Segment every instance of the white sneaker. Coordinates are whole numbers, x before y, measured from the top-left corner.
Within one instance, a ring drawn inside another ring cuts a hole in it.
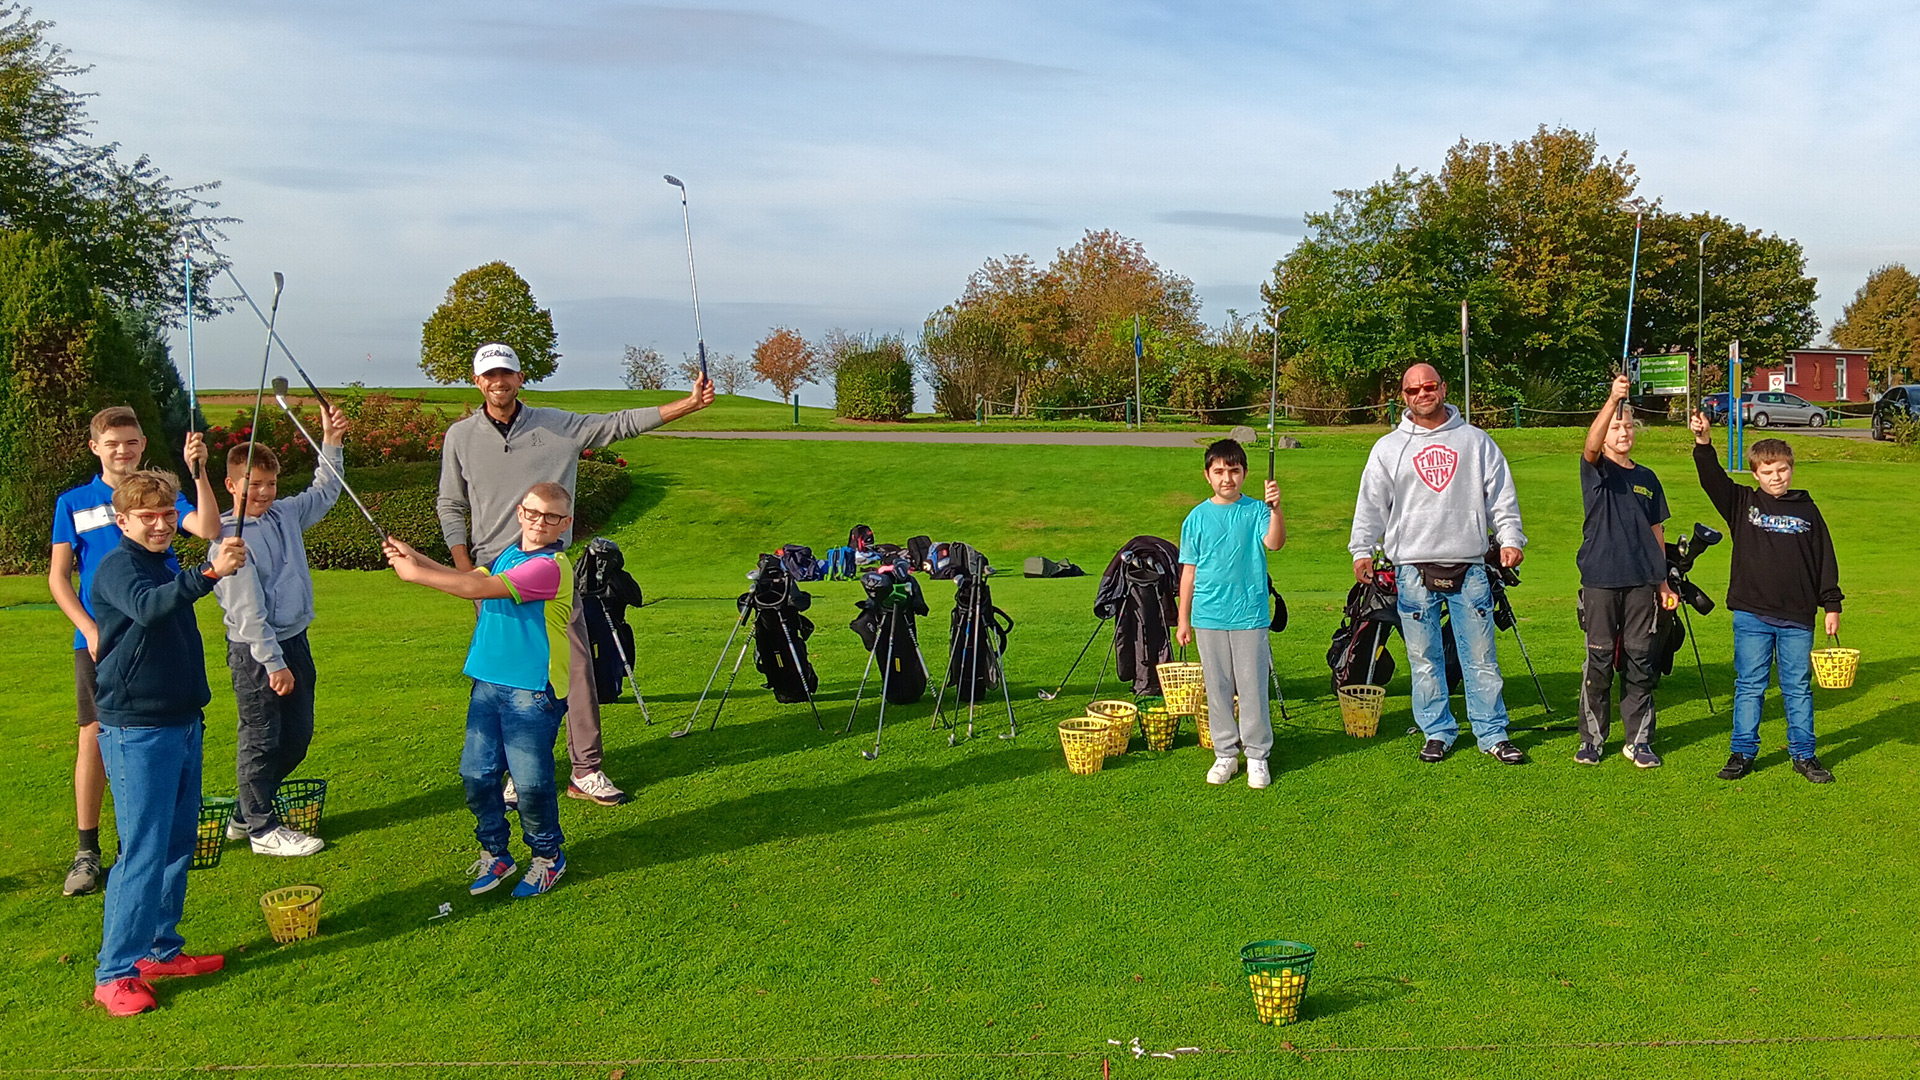
[[[1247,763],[1247,780],[1249,788],[1256,789],[1263,789],[1271,785],[1271,774],[1268,761],[1262,760],[1249,759]]]
[[[508,809],[517,809],[518,801],[517,790],[510,775],[505,778],[503,790],[503,800]]]
[[[252,838],[250,842],[252,851],[256,854],[291,857],[309,855],[320,851],[324,846],[323,840],[281,825],[266,835]]]
[[[597,770],[583,776],[572,777],[567,790],[569,797],[591,801],[604,806],[618,805],[626,801],[626,795],[601,771]]]
[[[225,833],[227,840],[239,840],[249,838],[249,829],[236,818],[230,817],[226,826]]]
[[[1223,785],[1229,782],[1238,772],[1239,761],[1237,757],[1227,759],[1217,759],[1206,775],[1207,782],[1212,785]]]

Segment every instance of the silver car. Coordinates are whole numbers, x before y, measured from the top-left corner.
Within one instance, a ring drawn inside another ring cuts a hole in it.
[[[1814,427],[1824,427],[1830,419],[1826,410],[1793,394],[1781,392],[1749,392],[1742,395],[1742,415],[1744,423],[1761,428],[1785,424],[1799,424]]]

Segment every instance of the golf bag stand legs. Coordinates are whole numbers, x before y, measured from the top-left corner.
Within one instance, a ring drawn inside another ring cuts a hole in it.
[[[780,623],[790,656],[793,661],[818,729],[822,731],[826,730],[820,716],[814,696],[813,689],[807,686],[806,667],[802,662],[790,627],[783,618]]]
[[[731,630],[728,638],[716,661],[714,668],[696,704],[696,708],[683,725],[669,733],[673,737],[680,737],[689,733],[697,719],[698,714],[724,661],[725,653],[730,650],[739,630],[748,622],[748,611],[742,610]],[[714,721],[717,725],[718,710],[723,707],[727,692],[723,692],[721,703],[717,706]],[[733,683],[731,676],[726,690],[729,692]],[[738,660],[733,671],[736,676],[739,668]],[[744,646],[740,656],[744,657]]]
[[[1690,619],[1689,606],[1683,602],[1680,606],[1686,623],[1686,632],[1692,643],[1696,656],[1696,667],[1700,677],[1704,696],[1709,707],[1710,715],[1717,715],[1706,678],[1697,639],[1691,626]]]
[[[1513,631],[1531,677],[1536,686],[1536,690],[1544,710],[1549,714],[1553,714],[1553,710],[1548,702],[1542,685],[1533,666],[1522,636],[1519,631],[1516,618]]]
[[[880,750],[891,675],[894,667],[893,654],[897,647],[897,639],[896,635],[899,631],[899,608],[890,606],[888,614],[889,623],[886,637],[889,656],[883,665],[882,691],[873,749],[869,752],[863,751],[861,756],[867,760],[877,760]],[[869,663],[874,659],[870,652]]]

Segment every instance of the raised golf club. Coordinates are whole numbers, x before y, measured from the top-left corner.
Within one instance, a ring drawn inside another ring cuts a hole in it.
[[[195,417],[197,413],[197,395],[194,356],[193,327],[193,263],[190,250],[184,255],[184,311],[186,335],[188,411],[187,430],[190,434],[195,431]],[[192,478],[197,482],[202,474],[202,465],[196,461],[191,468]]]
[[[229,263],[222,265],[229,279],[238,290],[243,299],[268,329],[269,351],[276,345],[302,378],[308,389],[323,406],[329,404],[328,399],[320,390],[291,351],[274,330],[273,320],[268,313],[263,313],[233,271]],[[275,300],[277,305],[278,288],[276,284]],[[276,283],[280,276],[276,273]]]
[[[1269,406],[1268,443],[1269,455],[1269,466],[1267,480],[1272,481],[1276,479],[1276,441],[1277,376],[1279,349],[1279,336],[1278,323],[1280,318],[1290,310],[1290,305],[1283,305],[1275,312],[1271,323],[1274,335],[1272,355]]]
[[[245,526],[247,497],[251,484],[251,468],[258,436],[258,420],[267,382],[267,370],[275,338],[274,325],[277,318],[277,308],[284,285],[283,275],[277,271],[273,273],[274,287],[267,324],[267,340],[264,350],[256,398],[249,429],[248,453],[235,508],[235,538],[242,538]]]
[[[663,176],[669,184],[680,190],[683,212],[683,225],[685,229],[689,268],[689,272],[696,326],[698,356],[702,377],[707,378],[708,368],[701,323],[693,249],[685,183],[669,173]]]
[[[364,504],[350,486],[341,470],[336,468],[323,451],[319,442],[308,432],[295,413],[287,400],[289,384],[285,377],[276,377],[272,380],[274,396],[298,432],[313,450],[319,463],[335,475],[345,492],[362,515],[373,528],[383,544],[389,535],[380,527]]]

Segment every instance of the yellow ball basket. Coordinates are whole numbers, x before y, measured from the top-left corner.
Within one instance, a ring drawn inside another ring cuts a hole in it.
[[[1117,756],[1125,754],[1138,716],[1138,708],[1131,702],[1114,700],[1091,701],[1086,710],[1089,716],[1103,718],[1108,721],[1108,742],[1106,750],[1107,756]]]
[[[1203,716],[1207,707],[1202,664],[1175,660],[1157,665],[1157,672],[1168,712],[1176,715]]]
[[[1853,685],[1857,670],[1860,650],[1840,647],[1837,635],[1828,635],[1832,643],[1829,647],[1813,650],[1811,656],[1816,681],[1822,689],[1846,689]]]
[[[1383,687],[1361,684],[1339,688],[1339,696],[1343,725],[1347,734],[1354,737],[1369,738],[1377,734],[1385,692]]]
[[[271,891],[261,897],[260,903],[273,939],[279,943],[287,943],[314,937],[317,933],[323,890],[318,885],[295,885]]]
[[[1172,748],[1178,729],[1180,715],[1163,708],[1149,707],[1140,714],[1141,724],[1146,736],[1148,749],[1155,751],[1166,751]]]
[[[1086,775],[1100,771],[1108,752],[1110,721],[1106,717],[1086,716],[1062,721],[1059,726],[1060,738],[1070,772],[1079,775]]]

